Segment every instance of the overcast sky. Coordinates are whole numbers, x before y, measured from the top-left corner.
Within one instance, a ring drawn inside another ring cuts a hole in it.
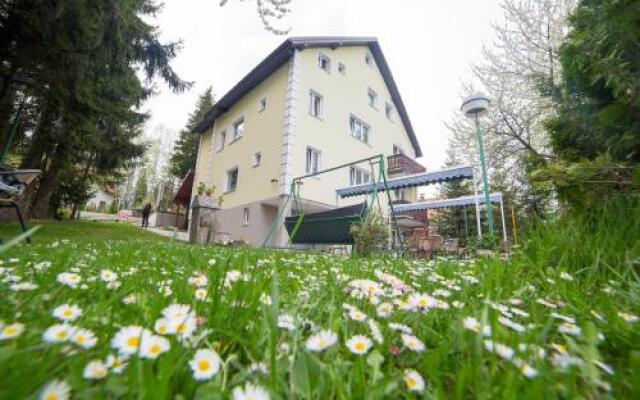
[[[291,28],[290,36],[319,35],[377,36],[396,81],[424,154],[420,161],[430,170],[441,168],[444,161],[449,133],[443,124],[460,105],[461,82],[471,79],[469,64],[480,60],[482,43],[491,44],[494,36],[490,24],[502,18],[498,0],[293,0],[291,13],[278,25]],[[230,0],[226,6],[219,7],[220,0],[165,0],[165,7],[154,23],[160,27],[163,40],[183,40],[184,46],[172,65],[184,79],[194,82],[194,87],[186,93],[174,94],[164,86],[158,85],[159,93],[144,105],[152,114],[145,131],[152,136],[159,124],[176,131],[184,126],[199,94],[208,86],[213,86],[217,99],[223,95],[249,71],[286,38],[264,31],[255,10],[255,1]]]

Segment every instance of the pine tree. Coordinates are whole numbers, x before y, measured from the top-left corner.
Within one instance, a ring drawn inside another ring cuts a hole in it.
[[[185,128],[181,131],[174,147],[174,151],[170,160],[170,173],[181,180],[190,169],[195,169],[199,141],[200,137],[191,130],[199,123],[214,104],[215,101],[211,86],[200,95],[196,104],[195,109],[189,116],[188,122]]]

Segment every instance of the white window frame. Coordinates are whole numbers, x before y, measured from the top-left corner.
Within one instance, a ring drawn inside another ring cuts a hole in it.
[[[324,100],[323,96],[314,90],[310,90],[309,95],[309,114],[319,119],[322,119],[324,104]],[[317,108],[317,114],[314,105],[314,101],[316,101],[318,105]]]
[[[367,93],[367,97],[370,108],[371,107],[377,110],[378,97],[379,97],[377,92],[371,88],[369,86]]]
[[[322,152],[318,149],[311,146],[307,146],[305,153],[305,170],[306,174],[316,173],[321,170],[321,162]],[[314,166],[314,161],[316,162]],[[315,155],[315,161],[314,159]]]
[[[406,153],[402,147],[402,146],[395,144],[393,144],[393,155],[400,154],[406,155]]]
[[[228,130],[224,129],[216,133],[213,139],[214,145],[214,149],[217,153],[223,150],[226,144],[226,135],[227,131]]]
[[[233,123],[231,128],[232,132],[232,139],[230,143],[232,143],[236,141],[241,138],[242,138],[245,127],[245,123],[246,123],[244,116],[239,116]],[[238,127],[242,124],[242,129],[238,131]]]
[[[371,136],[371,126],[358,117],[353,114],[350,114],[349,123],[349,129],[350,135],[365,144],[370,144]],[[363,132],[364,128],[366,128],[366,133]]]
[[[248,207],[244,207],[243,210],[243,226],[248,226],[250,223],[250,208]]]
[[[318,67],[323,70],[329,74],[331,74],[331,58],[322,52],[318,52]]]
[[[235,192],[237,190],[239,179],[239,170],[238,166],[234,166],[234,167],[229,168],[226,170],[225,177],[225,183],[224,187],[225,189],[225,193]],[[236,170],[236,178],[235,187],[231,188],[230,183],[231,185],[231,179],[230,181],[231,173]]]
[[[394,120],[393,116],[394,112],[394,108],[392,104],[388,102],[385,102],[385,114],[387,118],[388,119],[393,122]]]
[[[267,104],[267,96],[263,97],[259,100],[258,108],[258,112],[260,113],[264,111],[265,111]]]
[[[260,149],[252,154],[252,167],[258,167],[261,165],[262,157],[262,152]]]
[[[344,63],[340,62],[338,64],[338,70],[342,75],[346,76],[346,65]]]
[[[373,179],[371,172],[359,167],[351,166],[349,169],[349,186],[356,186],[371,183]]]

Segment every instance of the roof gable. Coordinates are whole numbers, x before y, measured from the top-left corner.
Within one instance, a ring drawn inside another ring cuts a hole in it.
[[[214,105],[207,113],[201,122],[194,127],[194,132],[203,133],[212,126],[216,118],[226,112],[240,99],[259,84],[290,59],[296,49],[323,47],[368,46],[381,73],[404,127],[408,134],[417,157],[422,156],[422,152],[405,107],[388,65],[376,38],[372,37],[293,37],[287,39],[252,70],[219,100]]]

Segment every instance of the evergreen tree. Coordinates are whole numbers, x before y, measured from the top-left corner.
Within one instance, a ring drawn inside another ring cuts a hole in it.
[[[199,123],[214,104],[215,101],[211,86],[200,95],[196,104],[195,109],[189,116],[188,122],[186,126],[179,134],[179,138],[176,142],[173,153],[170,160],[170,173],[181,180],[190,169],[195,169],[199,141],[200,137],[191,130]]]

